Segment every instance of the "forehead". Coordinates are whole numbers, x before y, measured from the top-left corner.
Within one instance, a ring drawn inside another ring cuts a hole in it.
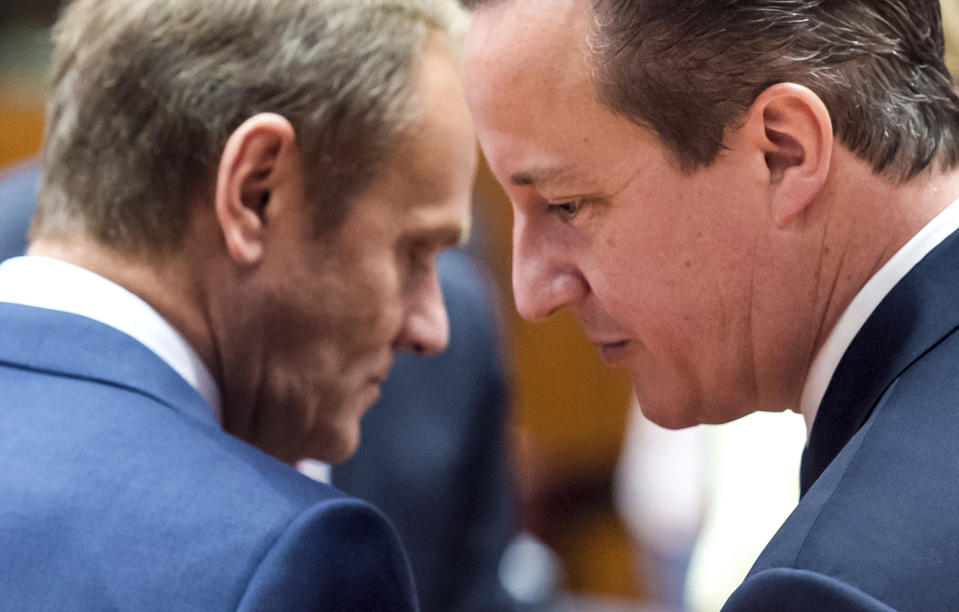
[[[526,186],[557,182],[576,182],[596,174],[609,174],[609,154],[658,142],[652,134],[613,112],[598,102],[589,64],[588,45],[592,12],[584,0],[514,0],[510,2],[479,10],[474,16],[467,42],[465,58],[465,77],[467,97],[484,151],[497,178],[506,185]]]
[[[477,154],[472,122],[465,101],[459,68],[450,49],[438,35],[430,37],[421,55],[417,76],[418,82],[412,102],[416,118],[412,128],[357,204],[356,210],[361,216],[363,207],[388,225],[403,231],[437,231],[449,234],[453,243],[469,230],[469,205]]]
[[[467,94],[472,106],[520,109],[525,102],[525,97],[534,91],[543,96],[556,96],[589,83],[587,65],[587,45],[589,10],[582,0],[513,0],[480,10],[473,16],[465,48],[465,77]]]

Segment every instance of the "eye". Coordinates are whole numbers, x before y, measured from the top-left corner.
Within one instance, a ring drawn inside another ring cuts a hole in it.
[[[548,204],[547,207],[548,213],[557,214],[567,220],[571,220],[576,217],[582,206],[582,200],[575,200],[566,202],[552,204]]]

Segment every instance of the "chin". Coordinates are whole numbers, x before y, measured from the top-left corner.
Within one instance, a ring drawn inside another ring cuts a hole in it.
[[[361,419],[366,412],[379,396],[379,385],[365,385],[361,388],[345,389],[339,389],[345,399],[336,405],[319,403],[316,409],[316,420],[310,428],[309,439],[304,441],[304,456],[333,464],[341,463],[347,460],[356,452],[361,440]]]
[[[321,438],[314,441],[306,450],[306,458],[316,459],[331,464],[339,464],[349,459],[355,452],[359,445],[360,439],[359,422],[353,425],[324,432]]]
[[[687,377],[675,377],[671,379],[644,377],[640,380],[637,370],[632,370],[631,375],[634,392],[643,414],[647,419],[666,429],[677,430],[704,424],[713,425],[728,423],[755,411],[755,402],[737,391],[746,385],[733,382],[719,383],[705,387],[697,383],[695,379]]]
[[[654,423],[666,429],[677,430],[700,425],[715,425],[724,424],[738,419],[754,411],[745,410],[740,407],[727,407],[719,404],[706,406],[699,404],[685,404],[681,402],[664,403],[650,402],[645,403],[640,399],[639,404],[644,416]]]
[[[666,429],[675,430],[691,427],[709,422],[703,415],[702,406],[695,395],[687,392],[671,392],[671,389],[654,386],[651,390],[649,385],[642,387],[634,383],[634,391],[640,408],[644,416],[653,423]]]
[[[647,408],[648,404],[639,403],[642,412],[645,417],[655,424],[666,429],[673,430],[677,430],[695,426],[704,423],[697,419],[686,416],[684,412],[680,411],[667,409],[660,411]]]
[[[358,447],[358,444],[354,444],[350,445],[342,445],[323,453],[324,457],[321,458],[321,460],[333,465],[342,463],[349,459],[355,452]]]
[[[677,376],[676,370],[664,367],[660,361],[652,359],[647,352],[637,352],[634,359],[627,363],[627,371],[635,399],[644,417],[654,424],[669,430],[676,430],[698,425],[699,421],[694,418],[695,412],[694,407],[696,396],[690,381],[682,376]]]

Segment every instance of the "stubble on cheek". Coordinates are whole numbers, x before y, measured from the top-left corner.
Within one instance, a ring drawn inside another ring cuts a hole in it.
[[[344,402],[343,392],[337,384],[337,345],[323,325],[323,317],[287,299],[281,308],[275,308],[268,319],[257,354],[248,359],[259,367],[248,373],[257,375],[244,383],[248,396],[239,399],[247,404],[247,414],[243,430],[234,434],[282,461],[293,463],[305,457],[328,460],[325,448],[340,445],[326,420],[329,412]]]
[[[305,372],[280,366],[267,369],[266,377],[255,399],[248,441],[269,454],[291,464],[306,457],[333,462],[340,461],[345,450],[340,447],[348,446],[337,426],[338,414],[350,400],[344,390],[317,371]]]

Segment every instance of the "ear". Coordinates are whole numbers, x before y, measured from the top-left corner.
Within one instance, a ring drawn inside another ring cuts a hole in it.
[[[247,265],[257,265],[263,256],[265,236],[270,220],[269,209],[276,206],[274,195],[291,177],[297,155],[294,128],[284,117],[270,113],[262,113],[249,118],[232,133],[227,142],[219,164],[214,201],[216,216],[224,237],[228,252],[234,261]]]
[[[824,186],[829,173],[834,140],[831,120],[827,108],[818,95],[806,87],[792,83],[780,83],[767,88],[757,97],[749,111],[747,122],[755,122],[757,129],[753,131],[764,154],[770,190],[770,212],[776,227],[785,228],[804,212]]]

